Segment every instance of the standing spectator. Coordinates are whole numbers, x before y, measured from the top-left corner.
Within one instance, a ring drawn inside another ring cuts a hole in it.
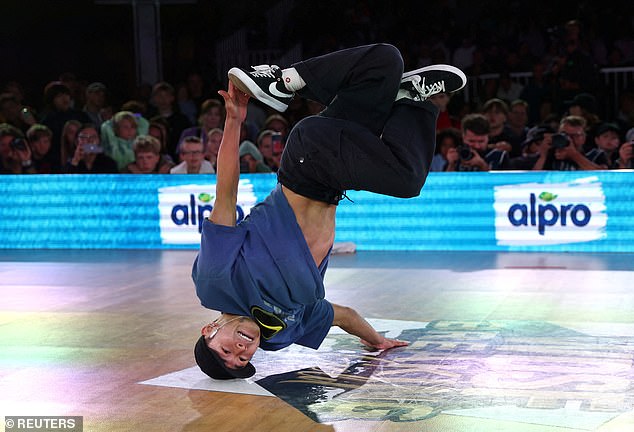
[[[52,132],[52,141],[51,154],[57,159],[61,161],[61,151],[62,131],[67,121],[72,120],[76,120],[82,123],[88,123],[91,119],[84,113],[71,107],[71,90],[60,81],[49,83],[45,89],[45,111],[40,123],[46,125]]]
[[[91,124],[84,124],[78,130],[76,138],[76,145],[73,151],[73,155],[64,168],[64,173],[81,174],[113,174],[119,172],[116,162],[110,157],[103,153],[103,149],[100,144],[100,138],[97,127]]]
[[[99,129],[105,120],[103,111],[106,106],[106,86],[100,82],[93,82],[87,86],[85,94],[86,99],[83,111],[90,119],[91,123]]]
[[[494,147],[507,152],[512,156],[520,155],[520,147],[518,142],[515,148],[513,146],[512,132],[507,124],[508,112],[508,105],[502,99],[494,98],[489,100],[483,105],[482,112],[489,124],[489,135],[488,144],[490,148]]]
[[[33,174],[37,173],[32,161],[32,154],[28,144],[20,130],[14,126],[3,122],[0,126],[0,174]]]
[[[152,106],[149,112],[149,118],[153,117],[157,115],[166,119],[169,126],[168,135],[168,152],[175,160],[177,156],[177,149],[179,137],[183,131],[192,125],[185,115],[178,111],[175,102],[176,97],[174,88],[168,82],[160,82],[154,85],[151,98]]]
[[[489,123],[484,115],[480,114],[469,114],[462,119],[462,140],[465,145],[458,149],[449,149],[447,153],[447,166],[446,171],[476,171],[505,170],[510,168],[510,160],[507,152],[496,148],[489,149],[488,143],[490,131]]]
[[[514,100],[519,99],[523,90],[524,86],[517,82],[513,81],[508,70],[504,70],[500,75],[496,97],[509,103]]]
[[[142,117],[129,111],[120,111],[109,121],[103,123],[101,130],[101,139],[105,154],[106,154],[116,161],[119,171],[123,170],[126,166],[134,161],[134,154],[132,147],[135,138],[139,135],[147,135],[149,125],[147,121]]]
[[[53,157],[50,152],[51,147],[52,131],[47,127],[40,124],[35,124],[29,128],[26,135],[31,151],[33,164],[37,173],[42,174],[49,174],[62,172],[59,160]]]
[[[176,102],[178,106],[179,111],[186,116],[190,124],[195,124],[198,113],[198,108],[195,102],[191,98],[187,87],[185,83],[180,83],[176,85],[175,95],[176,93]]]
[[[213,165],[208,161],[204,159],[204,146],[201,139],[197,137],[186,137],[181,143],[179,147],[179,152],[182,162],[174,167],[170,171],[171,174],[192,174],[215,173]]]
[[[209,133],[212,129],[222,128],[221,127],[224,123],[224,118],[225,114],[224,107],[221,102],[215,99],[209,99],[203,102],[198,120],[199,125],[185,129],[181,134],[178,141],[180,143],[186,136],[194,136],[198,137],[202,140],[204,145],[206,145]]]
[[[473,60],[474,54],[477,48],[472,39],[468,37],[462,39],[462,44],[454,50],[452,64],[460,69],[465,70],[470,68],[473,64]]]
[[[542,62],[538,62],[533,65],[532,71],[532,75],[527,85],[525,85],[520,95],[520,99],[524,100],[528,103],[529,111],[529,124],[534,124],[539,123],[544,120],[544,117],[540,116],[540,110],[543,102],[548,102],[552,105],[553,100],[552,89],[550,79],[545,76],[545,66]]]
[[[507,125],[511,135],[510,140],[511,146],[514,148],[520,148],[526,137],[528,130],[528,113],[529,109],[528,104],[526,101],[519,99],[511,101],[507,118]]]
[[[121,172],[135,174],[168,174],[174,165],[172,161],[167,156],[161,155],[161,143],[155,138],[148,135],[141,135],[136,137],[133,144],[133,149],[135,156],[135,161],[130,164]]]

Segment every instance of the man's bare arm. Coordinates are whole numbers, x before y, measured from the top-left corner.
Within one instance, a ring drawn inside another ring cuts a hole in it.
[[[333,325],[341,328],[348,333],[359,337],[362,343],[369,347],[382,350],[402,346],[407,346],[409,342],[386,338],[378,333],[370,324],[353,309],[348,307],[332,304],[334,311],[334,316]]]
[[[241,125],[246,116],[248,96],[241,92],[230,82],[228,92],[222,91],[217,92],[225,99],[226,117],[223,135],[217,158],[217,168],[216,199],[209,219],[215,224],[227,226],[236,226],[236,206],[240,171],[239,156],[239,142]]]

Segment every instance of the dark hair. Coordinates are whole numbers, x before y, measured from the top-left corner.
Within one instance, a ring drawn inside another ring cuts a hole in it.
[[[27,131],[26,136],[29,141],[37,141],[44,136],[52,137],[52,132],[50,128],[42,124],[33,124]]]
[[[45,86],[44,93],[44,101],[47,106],[52,106],[54,100],[58,95],[63,94],[71,95],[71,91],[69,87],[64,84],[60,81],[54,81],[49,83]]]
[[[462,120],[461,124],[463,133],[468,130],[472,132],[477,135],[487,135],[490,131],[490,127],[489,123],[486,118],[481,114],[467,114]]]

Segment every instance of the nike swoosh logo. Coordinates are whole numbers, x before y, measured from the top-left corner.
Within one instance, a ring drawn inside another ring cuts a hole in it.
[[[279,91],[276,87],[277,82],[272,82],[269,86],[269,92],[274,96],[281,98],[289,98],[290,96],[289,94],[283,93]]]

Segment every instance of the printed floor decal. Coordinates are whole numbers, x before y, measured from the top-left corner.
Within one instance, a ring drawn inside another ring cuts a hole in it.
[[[631,414],[634,403],[634,339],[631,325],[615,326],[611,335],[599,324],[595,333],[592,324],[561,324],[531,321],[439,321],[427,323],[384,320],[368,320],[388,336],[410,341],[410,346],[378,353],[365,350],[355,338],[340,331],[332,330],[318,351],[295,346],[276,352],[258,351],[253,361],[259,371],[252,379],[221,383],[207,378],[195,367],[144,382],[150,384],[277,396],[318,422],[330,424],[351,420],[378,422],[414,422],[424,424],[440,416],[485,420],[584,431],[595,431]]]

